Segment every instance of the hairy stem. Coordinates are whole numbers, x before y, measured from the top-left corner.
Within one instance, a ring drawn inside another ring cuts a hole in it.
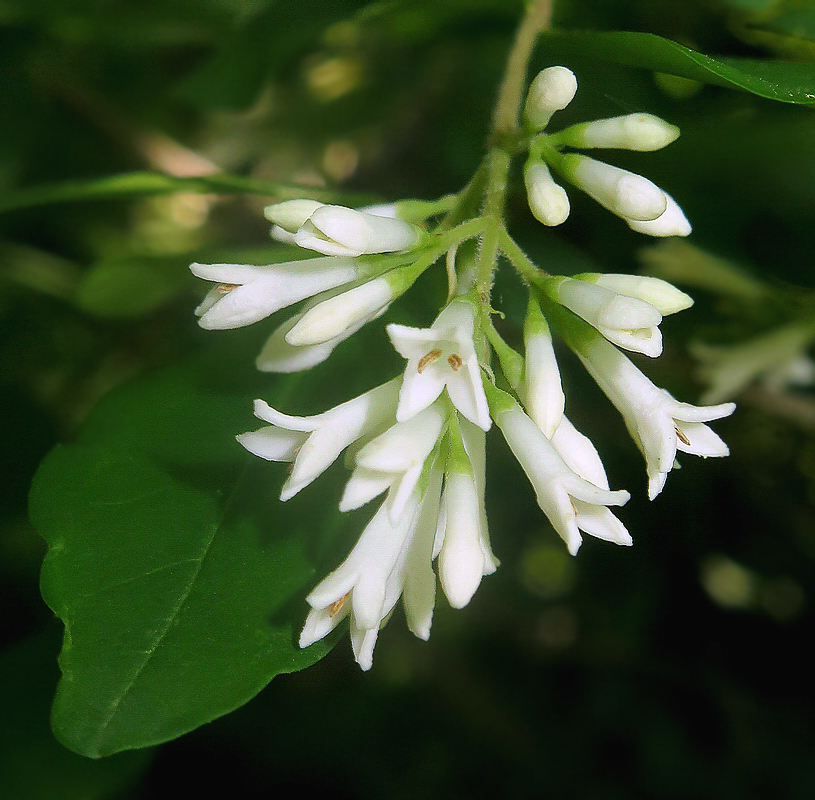
[[[498,243],[502,228],[508,176],[512,157],[512,142],[518,131],[529,60],[539,34],[549,26],[551,18],[552,0],[530,0],[508,58],[506,70],[499,92],[494,112],[490,151],[486,159],[488,173],[483,215],[487,220],[487,227],[482,240],[478,261],[476,286],[485,303],[489,303],[489,297],[499,250]]]

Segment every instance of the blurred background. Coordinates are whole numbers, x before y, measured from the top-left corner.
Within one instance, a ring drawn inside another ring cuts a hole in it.
[[[689,242],[648,242],[574,192],[572,217],[557,231],[543,230],[526,209],[520,172],[510,199],[510,229],[537,264],[554,271],[647,271],[673,280],[697,299],[694,308],[664,322],[666,354],[643,369],[683,401],[737,399],[739,410],[714,426],[732,448],[728,460],[685,459],[655,503],[645,498],[644,464],[617,415],[567,352],[560,353],[570,418],[599,446],[613,487],[628,487],[634,496],[620,514],[636,541],[630,550],[586,540],[578,558],[570,558],[535,503],[533,493],[500,437],[491,436],[487,500],[493,546],[502,563],[462,612],[439,602],[429,643],[409,635],[399,612],[382,633],[370,674],[354,665],[346,638],[318,665],[276,679],[245,707],[169,744],[95,761],[73,754],[56,742],[47,725],[63,628],[39,596],[38,573],[46,547],[26,520],[27,489],[39,462],[56,443],[71,441],[98,400],[114,388],[211,347],[215,334],[198,329],[192,311],[206,289],[186,269],[191,261],[263,261],[271,249],[260,195],[112,190],[77,202],[46,202],[29,188],[146,170],[187,178],[223,173],[334,190],[337,198],[435,198],[464,186],[483,155],[491,108],[522,3],[503,0],[394,0],[389,3],[228,0],[0,0],[0,407],[4,424],[0,522],[0,796],[17,799],[164,798],[181,778],[189,794],[203,787],[245,798],[323,791],[334,799],[434,797],[727,798],[811,798],[815,792],[813,655],[809,652],[815,590],[815,399],[806,339],[748,360],[741,377],[724,374],[741,344],[810,322],[814,314],[815,120],[812,110],[612,63],[596,53],[541,44],[532,69],[563,62],[581,83],[577,98],[553,125],[638,111],[655,113],[680,126],[683,137],[663,152],[614,154],[614,163],[647,174],[679,200],[695,227]],[[652,32],[712,54],[812,61],[815,54],[815,13],[810,2],[619,0],[614,3],[559,0],[554,20],[564,27]],[[428,276],[390,314],[429,322],[445,295],[441,276]],[[521,341],[523,288],[508,274],[499,278],[494,304],[507,313],[501,330],[511,343]],[[292,414],[320,410],[321,396],[294,408]]]

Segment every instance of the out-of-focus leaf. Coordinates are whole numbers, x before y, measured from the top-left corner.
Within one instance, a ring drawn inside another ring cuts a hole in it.
[[[305,197],[330,202],[340,199],[349,204],[362,204],[373,200],[372,196],[337,192],[317,187],[302,187],[233,175],[215,174],[204,177],[178,177],[159,173],[135,172],[100,178],[70,181],[27,188],[0,194],[0,213],[55,203],[132,197],[183,192],[238,194],[254,194],[280,200]]]
[[[321,495],[321,486],[310,487],[309,503],[277,501],[281,468],[252,459],[234,440],[235,434],[257,426],[250,414],[252,398],[264,393],[250,370],[245,381],[235,380],[236,363],[246,356],[234,347],[218,351],[119,389],[104,398],[83,429],[76,444],[58,447],[45,459],[32,485],[31,520],[50,545],[42,573],[42,595],[66,625],[60,664],[63,673],[54,707],[53,726],[62,743],[91,758],[155,744],[178,736],[245,703],[278,674],[302,669],[322,657],[331,646],[324,642],[300,651],[295,638],[306,608],[301,598],[314,580],[317,544],[340,521],[335,498]],[[275,381],[278,400],[299,381],[297,376]]]
[[[788,9],[765,21],[755,23],[755,26],[771,32],[795,38],[815,41],[815,6]]]
[[[137,317],[151,312],[160,307],[177,295],[189,282],[189,272],[177,264],[163,260],[131,258],[126,260],[99,262],[86,274],[78,288],[76,302],[83,310],[103,317],[118,318]]]
[[[670,40],[652,34],[631,32],[556,31],[546,34],[545,43],[548,52],[554,57],[591,53],[599,58],[634,67],[647,69],[731,88],[738,88],[766,98],[783,102],[815,106],[815,65],[809,64],[729,57],[711,57],[690,49]]]

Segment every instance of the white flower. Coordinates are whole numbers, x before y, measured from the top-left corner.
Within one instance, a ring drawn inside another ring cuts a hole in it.
[[[551,438],[551,442],[567,466],[577,475],[592,484],[608,491],[609,487],[607,476],[598,452],[589,438],[579,432],[564,415],[557,430]],[[627,529],[612,513],[607,507],[573,498],[573,503],[580,520],[578,524],[579,528],[596,537],[622,545],[631,545],[632,541]]]
[[[267,340],[256,360],[256,366],[260,371],[282,373],[290,373],[305,370],[325,361],[339,344],[349,338],[366,324],[385,313],[386,308],[361,319],[330,340],[317,344],[305,346],[293,346],[286,341],[286,335],[298,323],[309,308],[313,308],[316,303],[311,303],[301,312],[293,316],[280,325]]]
[[[569,217],[570,207],[568,196],[563,188],[554,181],[546,164],[542,163],[537,163],[527,166],[524,172],[524,179],[527,192],[529,207],[536,219],[548,226],[556,226],[562,224]]]
[[[662,320],[662,315],[653,305],[637,298],[615,292],[595,282],[563,277],[557,277],[548,282],[546,287],[548,294],[594,327],[610,341],[624,348],[653,357],[658,356],[662,350],[662,337],[658,326]]]
[[[488,387],[493,415],[507,442],[533,486],[540,506],[573,555],[577,552],[582,542],[581,530],[593,536],[620,544],[630,544],[630,537],[625,529],[613,515],[603,513],[607,505],[619,506],[626,503],[630,495],[624,490],[611,491],[586,480],[569,467],[556,448],[510,396],[493,387]],[[576,451],[585,450],[585,442],[575,436],[577,432],[566,425],[558,442],[565,450],[575,449],[574,463],[583,471],[595,477],[599,477],[586,455]]]
[[[392,521],[384,502],[366,527],[346,560],[323,580],[306,598],[312,609],[307,618],[299,640],[300,647],[306,647],[325,636],[346,616],[350,616],[350,635],[355,658],[363,670],[371,669],[374,648],[379,630],[402,595],[409,628],[419,638],[428,639],[435,600],[435,578],[431,564],[433,540],[439,504],[441,473],[437,468],[431,472],[425,493],[414,490],[397,521]]]
[[[373,651],[380,627],[402,594],[405,575],[405,562],[419,515],[419,502],[414,495],[404,513],[395,524],[391,521],[383,504],[363,531],[357,543],[343,563],[318,584],[306,599],[312,609],[307,618],[299,641],[300,647],[306,647],[325,636],[347,615],[351,615],[351,640],[356,660],[364,671],[372,666]]]
[[[472,303],[464,298],[456,298],[444,309],[430,328],[421,329],[395,324],[387,325],[387,332],[397,352],[408,360],[402,385],[397,416],[400,421],[408,419],[434,402],[445,388],[455,407],[469,420],[487,431],[491,425],[488,407],[480,375],[480,370],[473,340],[475,311]]]
[[[736,405],[732,403],[701,407],[677,401],[667,391],[656,386],[617,349],[599,336],[593,337],[586,336],[580,341],[572,341],[573,348],[597,383],[623,416],[628,429],[645,458],[649,484],[649,498],[653,500],[663,488],[669,471],[674,467],[677,450],[705,457],[724,457],[730,452],[725,443],[704,423],[731,415]]]
[[[558,66],[552,66],[539,72],[531,83],[528,93],[525,106],[525,114],[526,118],[534,129],[539,130],[545,128],[554,113],[565,108],[573,99],[577,90],[577,81],[573,72],[566,67]]]
[[[325,257],[260,266],[229,264],[192,264],[189,269],[198,277],[219,283],[208,294],[196,310],[201,327],[209,329],[227,329],[249,325],[301,300],[357,279],[363,272],[363,267],[349,258],[334,258]]]
[[[522,400],[528,414],[545,435],[551,438],[560,423],[565,408],[565,397],[548,324],[535,300],[530,299],[524,326],[525,359],[523,376],[521,384],[515,388]]]
[[[358,329],[360,323],[380,316],[387,308],[394,298],[394,291],[387,276],[381,276],[322,301],[307,310],[285,336],[286,342],[297,347],[322,344],[342,336],[349,328]]]
[[[641,221],[652,221],[660,217],[666,210],[668,205],[666,195],[660,188],[644,177],[577,153],[568,153],[560,157],[557,163],[560,171],[570,182],[587,193],[597,202],[613,213],[628,220]]]
[[[291,473],[281,492],[281,500],[286,501],[310,483],[331,465],[345,448],[360,438],[375,435],[385,428],[393,419],[398,396],[400,379],[395,379],[323,413],[307,417],[295,417],[279,412],[260,399],[255,401],[255,415],[272,424],[258,430],[239,435],[237,439],[247,450],[267,460],[294,462]]]
[[[462,608],[468,604],[484,576],[494,573],[499,563],[490,548],[484,499],[485,455],[485,434],[482,429],[461,419],[461,440],[453,444],[445,475],[445,483],[434,550],[438,555],[439,578],[448,601],[455,608]]]
[[[421,230],[410,223],[394,218],[334,205],[319,205],[300,226],[294,234],[294,243],[327,255],[350,256],[410,250],[419,243]]]
[[[555,135],[557,143],[576,148],[615,148],[639,151],[653,151],[663,148],[677,139],[680,134],[679,128],[653,115],[645,113],[634,113],[626,115],[592,121],[571,126]]]
[[[443,431],[449,412],[447,403],[437,401],[408,420],[399,422],[369,442],[357,452],[355,459],[356,467],[346,486],[339,506],[341,511],[347,511],[361,506],[386,490],[390,490],[386,505],[393,522],[397,520],[418,483],[425,464]]]

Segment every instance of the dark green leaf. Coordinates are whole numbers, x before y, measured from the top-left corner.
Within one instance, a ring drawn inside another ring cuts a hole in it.
[[[60,661],[63,674],[54,707],[53,728],[65,745],[91,758],[154,744],[176,737],[247,702],[276,675],[305,668],[328,652],[330,642],[300,650],[295,640],[306,611],[303,596],[314,581],[317,545],[339,522],[335,496],[320,496],[321,486],[309,487],[308,501],[281,504],[277,499],[283,468],[252,459],[234,440],[234,434],[258,426],[251,416],[251,399],[261,393],[239,339],[232,346],[120,389],[104,399],[89,419],[76,445],[60,446],[44,460],[31,489],[31,520],[50,545],[41,576],[44,598],[65,624],[65,639]],[[277,400],[297,382],[297,377],[278,381]]]
[[[591,53],[597,57],[633,67],[647,69],[731,88],[738,88],[763,97],[783,102],[815,106],[815,65],[810,64],[727,57],[711,57],[692,50],[677,43],[652,34],[632,32],[611,32],[575,31],[571,32],[553,32],[546,35],[544,47],[554,57]]]

